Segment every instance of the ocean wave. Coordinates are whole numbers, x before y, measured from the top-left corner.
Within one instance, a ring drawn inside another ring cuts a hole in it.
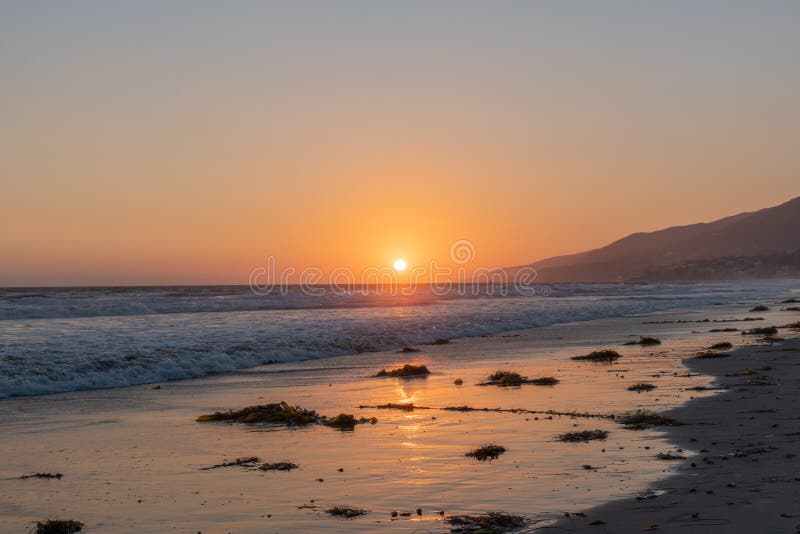
[[[500,297],[486,286],[465,286],[450,289],[447,293],[434,292],[429,286],[422,285],[411,295],[378,294],[374,289],[363,292],[359,290],[343,295],[337,294],[328,286],[319,287],[323,294],[311,295],[296,286],[290,286],[283,292],[276,291],[265,295],[255,294],[246,286],[102,287],[70,288],[0,288],[0,321],[27,319],[54,319],[194,313],[212,313],[245,311],[416,306],[448,300],[495,299]],[[553,298],[598,296],[653,299],[660,294],[665,298],[676,292],[683,295],[699,292],[705,294],[712,291],[722,294],[739,290],[724,284],[620,284],[557,284],[550,286],[539,286],[539,293]],[[511,291],[509,298],[516,297]]]
[[[34,299],[53,301],[54,318],[19,318],[0,321],[0,398],[124,386],[199,377],[257,366],[271,362],[288,362],[373,351],[427,342],[437,338],[458,338],[561,323],[654,312],[673,308],[713,304],[786,293],[786,284],[756,284],[562,285],[556,288],[558,297],[498,297],[425,299],[419,304],[370,304],[357,306],[353,302],[299,303],[293,308],[241,310],[210,311],[206,301],[200,314],[190,305],[181,307],[182,312],[97,315],[82,316],[78,313],[103,309],[102,299],[120,299],[119,294],[93,289],[65,294],[24,297],[15,301]],[[176,299],[161,288],[156,294],[139,289],[123,292],[129,310],[152,310],[149,300],[161,298]],[[81,309],[64,318],[65,300],[82,300]],[[209,290],[200,298],[194,289],[178,299],[223,299]],[[240,292],[227,297],[241,298]],[[40,302],[43,311],[48,306]]]

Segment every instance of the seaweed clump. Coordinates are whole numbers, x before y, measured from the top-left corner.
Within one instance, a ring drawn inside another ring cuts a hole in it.
[[[419,365],[405,364],[403,367],[389,371],[385,369],[382,370],[375,375],[377,377],[403,377],[424,376],[430,374],[430,371],[426,365]]]
[[[36,534],[74,534],[83,530],[84,524],[74,520],[55,520],[51,519],[41,522],[37,522],[34,532]]]
[[[232,461],[224,461],[221,463],[199,469],[201,470],[208,470],[226,467],[238,466],[247,467],[254,467],[260,461],[259,457],[255,456],[248,457],[244,457],[238,458]]]
[[[553,377],[542,377],[534,379],[529,379],[517,372],[505,371],[497,371],[488,377],[486,381],[478,385],[496,385],[501,387],[520,386],[524,384],[543,385],[548,386],[558,384],[559,380]]]
[[[357,418],[351,414],[340,413],[340,414],[332,418],[327,418],[323,417],[321,421],[323,425],[343,430],[352,430],[356,425],[368,423],[373,424],[377,424],[377,418]]]
[[[33,474],[23,475],[18,478],[25,480],[26,479],[30,479],[34,478],[39,479],[61,479],[64,475],[61,473],[52,473],[38,472]]]
[[[685,456],[669,453],[660,453],[656,455],[656,458],[660,460],[683,460],[687,458]]]
[[[767,311],[770,309],[766,306],[762,305],[758,305],[756,306],[755,306],[748,311],[753,312],[762,312]]]
[[[299,468],[299,465],[289,462],[276,462],[274,463],[265,463],[258,467],[259,470],[264,471],[288,471]]]
[[[539,377],[541,378],[532,379],[528,382],[535,385],[554,385],[559,383],[559,380],[553,377]]]
[[[462,515],[450,516],[446,518],[446,522],[454,527],[450,532],[457,533],[471,533],[494,534],[500,534],[520,529],[526,526],[527,521],[524,517],[498,512],[488,512],[490,513],[479,515]]]
[[[659,345],[662,343],[659,339],[652,337],[640,336],[640,339],[637,341],[630,341],[625,343],[625,345],[635,345],[648,346]]]
[[[730,349],[733,347],[732,343],[728,342],[719,342],[710,346],[709,349],[714,350],[723,350]]]
[[[487,444],[465,454],[465,456],[475,458],[476,460],[483,461],[495,459],[508,450],[505,447],[494,444]]]
[[[606,349],[604,350],[594,351],[586,355],[574,356],[570,359],[581,361],[606,362],[614,361],[620,358],[621,356],[617,351]]]
[[[366,510],[358,508],[346,506],[336,506],[332,508],[325,511],[332,516],[340,517],[351,518],[363,515],[367,513]]]
[[[729,332],[734,332],[739,331],[739,329],[734,327],[727,327],[725,328],[717,328],[709,330],[710,333]]]
[[[357,424],[368,423],[376,424],[377,418],[362,418],[358,419],[352,415],[343,413],[331,418],[319,415],[315,410],[307,410],[299,406],[291,406],[283,401],[279,403],[249,406],[241,410],[222,412],[197,417],[197,422],[204,422],[223,421],[249,424],[260,423],[284,424],[288,426],[299,426],[311,424],[319,424],[343,430],[352,430]]]
[[[563,434],[557,436],[557,440],[564,442],[584,442],[594,440],[603,440],[607,438],[608,432],[604,430],[588,430],[584,431],[576,431]]]
[[[768,327],[755,328],[748,330],[742,331],[742,335],[774,335],[778,333],[777,327],[772,326]]]
[[[637,410],[637,411],[626,414],[616,420],[621,423],[627,428],[633,430],[639,430],[654,426],[678,426],[682,424],[671,418],[663,416],[657,413],[646,410]]]
[[[299,406],[292,406],[282,401],[277,403],[250,406],[239,410],[202,415],[196,419],[200,422],[224,421],[242,423],[269,423],[284,424],[288,426],[297,426],[311,424],[319,422],[320,418],[316,411],[305,409]]]
[[[412,403],[388,403],[385,404],[374,406],[374,408],[379,409],[393,409],[410,412],[417,408],[425,409],[426,408],[416,406]],[[361,405],[360,408],[367,408],[368,406]]]
[[[638,391],[636,392],[644,391],[648,391],[656,388],[655,384],[645,383],[637,383],[632,385],[627,388],[630,391]]]
[[[715,352],[711,350],[707,350],[705,351],[699,352],[693,357],[696,359],[705,359],[720,358],[732,356],[728,353]]]

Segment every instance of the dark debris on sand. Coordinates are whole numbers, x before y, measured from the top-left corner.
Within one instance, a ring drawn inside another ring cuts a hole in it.
[[[755,328],[753,329],[742,331],[742,335],[774,335],[778,333],[777,327],[771,326],[769,327]]]
[[[559,380],[553,377],[542,377],[534,379],[529,379],[517,372],[505,371],[497,371],[488,377],[486,381],[478,384],[482,386],[493,385],[504,387],[520,386],[526,384],[549,386],[558,384]]]
[[[370,424],[377,424],[377,418],[356,418],[355,415],[342,413],[332,418],[322,418],[322,424],[324,425],[342,430],[352,430],[356,425],[369,423]]]
[[[238,458],[232,461],[226,461],[212,466],[201,468],[201,470],[208,470],[227,467],[244,467],[250,469],[255,469],[263,471],[287,471],[299,468],[299,465],[289,462],[264,463],[259,466],[260,458],[255,456],[250,457],[246,457]]]
[[[336,517],[352,518],[366,514],[366,510],[358,508],[346,506],[336,506],[327,510],[326,509],[326,513]]]
[[[625,343],[625,345],[635,345],[648,346],[659,345],[662,343],[659,339],[652,337],[640,336],[640,339],[637,341],[630,341]]]
[[[266,471],[288,471],[299,468],[298,465],[291,462],[276,462],[274,463],[265,463],[259,466],[257,470]]]
[[[420,352],[420,349],[415,348],[406,346],[399,350],[395,352],[398,353],[411,353]]]
[[[725,350],[733,348],[733,344],[729,342],[725,341],[726,342],[719,342],[714,344],[709,347],[710,350]]]
[[[758,305],[756,306],[755,306],[748,311],[753,312],[762,312],[767,311],[770,309],[766,306],[762,305]]]
[[[375,375],[377,377],[407,377],[424,376],[430,374],[430,371],[426,365],[419,365],[405,364],[403,367],[389,371],[385,369],[382,370]]]
[[[357,418],[351,414],[340,414],[334,417],[321,416],[315,411],[305,409],[299,406],[293,406],[282,401],[279,403],[250,406],[237,411],[219,412],[207,415],[202,415],[197,418],[197,422],[212,422],[217,421],[243,423],[249,424],[262,423],[284,424],[288,426],[299,426],[313,424],[319,424],[342,430],[351,430],[358,424],[369,423],[373,424],[377,423],[377,418]]]
[[[635,391],[639,392],[644,391],[648,391],[656,388],[655,384],[645,383],[637,383],[632,385],[627,388],[630,391]]]
[[[622,424],[627,428],[633,430],[639,430],[654,426],[678,426],[682,424],[674,419],[666,417],[654,412],[646,410],[637,410],[637,411],[629,413],[617,418],[616,421]]]
[[[705,359],[722,358],[729,357],[732,355],[729,353],[715,352],[711,350],[707,350],[700,352],[696,353],[694,357],[696,359]]]
[[[465,454],[465,456],[475,458],[476,460],[483,461],[495,459],[508,450],[505,447],[494,444],[487,444]]]
[[[316,411],[303,409],[299,406],[292,406],[282,401],[278,403],[250,406],[240,410],[224,412],[217,412],[207,415],[202,415],[197,418],[197,422],[225,421],[243,423],[277,423],[289,426],[297,426],[318,423],[320,418]]]
[[[368,408],[397,410],[410,412],[416,409],[430,409],[429,407],[417,406],[412,403],[387,403],[385,404],[377,405],[373,406],[365,405],[360,405],[359,408],[362,409]]]
[[[23,480],[28,479],[61,479],[63,476],[63,474],[59,473],[38,472],[33,474],[23,475],[18,478]]]
[[[685,456],[669,453],[658,453],[656,456],[657,459],[662,460],[683,460],[687,458]]]
[[[244,457],[238,458],[232,461],[224,461],[221,463],[199,469],[201,470],[208,470],[226,467],[240,466],[243,467],[255,467],[260,460],[260,458],[256,456],[250,457]]]
[[[73,520],[55,520],[52,519],[41,522],[37,522],[35,527],[34,534],[74,534],[82,531],[84,526],[83,523]]]
[[[708,318],[701,320],[676,320],[654,321],[645,321],[640,324],[678,324],[701,323],[716,323],[739,322],[761,321],[765,319],[758,317],[746,317],[744,318],[740,318],[718,319],[712,320]]]
[[[574,356],[570,358],[573,360],[582,361],[605,362],[610,362],[618,359],[622,356],[616,351],[608,349],[605,350],[595,351],[586,355]]]
[[[501,534],[514,531],[526,527],[527,521],[524,517],[507,514],[499,512],[488,512],[490,513],[479,515],[462,515],[450,516],[446,518],[446,522],[452,526],[451,532],[459,533]]]
[[[607,431],[598,429],[598,430],[575,431],[556,436],[558,440],[564,442],[584,442],[594,440],[602,440],[606,439],[608,435]]]
[[[478,408],[465,405],[461,406],[456,406],[437,408],[445,411],[468,412],[478,411],[483,412],[510,413],[521,414],[544,415],[551,419],[554,416],[563,416],[581,418],[587,418],[614,419],[614,414],[606,414],[579,412],[567,412],[552,410],[531,410],[520,408],[503,409],[501,408]]]

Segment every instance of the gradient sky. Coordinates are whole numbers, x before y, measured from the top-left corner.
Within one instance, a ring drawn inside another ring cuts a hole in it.
[[[37,285],[246,283],[249,271],[273,254],[280,265],[364,268],[404,257],[412,264],[446,260],[450,242],[466,237],[476,245],[476,264],[506,266],[599,246],[631,232],[702,221],[780,203],[800,194],[800,30],[800,2],[547,2],[350,2],[344,1],[292,2],[44,2],[23,0],[0,3],[0,285]]]

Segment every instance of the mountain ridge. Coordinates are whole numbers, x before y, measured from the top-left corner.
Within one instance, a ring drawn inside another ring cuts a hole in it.
[[[526,265],[537,270],[537,282],[601,282],[658,279],[657,272],[666,270],[672,273],[669,279],[673,279],[682,264],[705,263],[711,271],[706,275],[713,275],[713,259],[727,259],[718,265],[720,278],[744,276],[750,270],[741,268],[747,265],[747,261],[732,261],[733,258],[752,258],[763,266],[764,258],[776,261],[774,273],[784,276],[788,273],[800,275],[800,269],[795,273],[793,252],[800,251],[800,195],[779,205],[750,212],[744,212],[713,221],[674,226],[651,232],[636,232],[598,248],[573,254],[552,257]],[[736,272],[727,272],[723,265],[738,265]],[[758,277],[765,277],[771,271],[760,269]]]

